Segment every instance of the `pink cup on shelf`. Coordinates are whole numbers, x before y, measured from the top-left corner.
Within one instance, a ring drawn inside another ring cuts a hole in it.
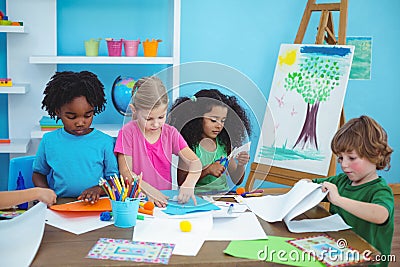
[[[111,38],[107,39],[106,38],[107,43],[108,51],[109,56],[121,56],[122,49],[122,45],[123,39],[119,40],[114,40]]]
[[[136,40],[123,40],[125,55],[129,57],[133,57],[137,56],[138,51],[138,47],[140,43],[140,39]]]

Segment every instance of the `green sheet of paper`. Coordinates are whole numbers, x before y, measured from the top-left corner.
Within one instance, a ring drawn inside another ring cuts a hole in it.
[[[271,262],[293,266],[321,267],[326,266],[313,257],[300,250],[288,243],[286,241],[294,238],[287,238],[275,236],[268,236],[268,240],[232,241],[224,251],[225,253],[235,257],[259,260],[264,260]]]

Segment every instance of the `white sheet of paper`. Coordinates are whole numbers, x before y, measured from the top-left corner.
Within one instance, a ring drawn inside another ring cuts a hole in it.
[[[255,214],[251,212],[245,212],[240,214],[237,218],[214,218],[213,226],[212,230],[207,237],[206,240],[248,240],[267,239],[267,236],[264,231]]]
[[[281,195],[274,196],[272,195],[254,198],[245,198],[244,200],[251,211],[264,220],[268,222],[274,222],[284,220],[291,232],[320,232],[321,228],[319,219],[313,219],[307,220],[301,223],[301,221],[292,221],[292,219],[316,206],[323,200],[327,193],[328,192],[323,193],[320,189],[321,185],[305,181],[298,181],[288,193]],[[334,218],[326,219],[327,224],[322,228],[326,231],[337,231],[351,228],[341,219],[339,221],[336,216]]]
[[[183,218],[185,219],[175,217],[163,218],[154,217],[154,218],[142,221],[137,221],[132,238],[135,241],[159,242],[164,243],[172,243],[176,245],[172,253],[176,255],[196,256],[204,242],[206,237],[211,230],[213,223],[212,216],[210,212],[204,213],[196,213],[196,216],[189,217]],[[191,232],[182,232],[180,229],[180,222],[183,220],[188,220],[192,226]]]
[[[231,158],[235,158],[240,152],[246,152],[250,151],[251,146],[251,142],[249,142],[239,147],[233,149],[233,150],[230,155]]]
[[[46,223],[50,225],[61,229],[78,235],[84,233],[107,226],[113,224],[113,221],[100,221],[100,212],[58,212],[48,209],[47,208],[46,219]]]
[[[0,257],[2,266],[29,266],[34,258],[38,250],[44,233],[45,221],[46,205],[42,203],[38,203],[29,210],[15,218],[8,220],[0,221],[0,237],[1,235],[0,244]]]
[[[330,216],[319,219],[305,219],[297,221],[291,220],[293,221],[285,221],[289,231],[296,233],[309,232],[317,232],[336,231],[350,229],[352,226],[347,225],[342,218],[337,214],[335,214]]]
[[[296,183],[290,191],[285,194],[279,195],[269,195],[261,197],[245,198],[244,197],[244,201],[252,212],[256,213],[259,217],[268,222],[282,221],[284,217],[290,213],[302,200],[315,191],[320,191],[316,193],[322,198],[316,203],[312,203],[305,201],[300,208],[305,211],[310,209],[318,204],[324,197],[320,189],[321,185],[314,183],[303,181],[299,181],[301,182]]]

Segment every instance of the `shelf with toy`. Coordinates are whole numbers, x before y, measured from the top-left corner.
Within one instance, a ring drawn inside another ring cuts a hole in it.
[[[118,133],[122,126],[123,125],[117,124],[93,124],[92,127],[95,128],[100,131],[109,135],[113,137],[117,137]],[[36,139],[41,139],[45,133],[49,132],[47,131],[42,131],[40,126],[39,125],[35,125],[31,132],[31,138]]]
[[[18,84],[18,83],[11,86],[0,86],[0,94],[26,94],[30,89],[30,85],[26,83],[24,83]]]
[[[92,57],[84,56],[29,56],[29,63],[34,64],[173,64],[173,57],[127,57],[123,56],[119,57],[101,56]]]
[[[31,140],[29,139],[10,139],[10,142],[8,143],[0,143],[0,153],[27,153],[31,143]]]

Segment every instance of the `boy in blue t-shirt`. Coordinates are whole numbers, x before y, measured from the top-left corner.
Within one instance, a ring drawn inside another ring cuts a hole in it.
[[[108,177],[118,173],[117,160],[113,152],[114,144],[113,138],[95,129],[90,127],[94,116],[104,110],[106,101],[104,91],[104,87],[95,74],[87,71],[77,72],[64,71],[56,73],[46,86],[42,105],[52,118],[61,119],[65,127],[45,134],[39,146],[34,164],[32,180],[35,186],[50,188],[46,175],[51,174],[49,181],[58,197],[76,197],[87,202],[95,203],[104,192],[98,183],[100,177]]]

